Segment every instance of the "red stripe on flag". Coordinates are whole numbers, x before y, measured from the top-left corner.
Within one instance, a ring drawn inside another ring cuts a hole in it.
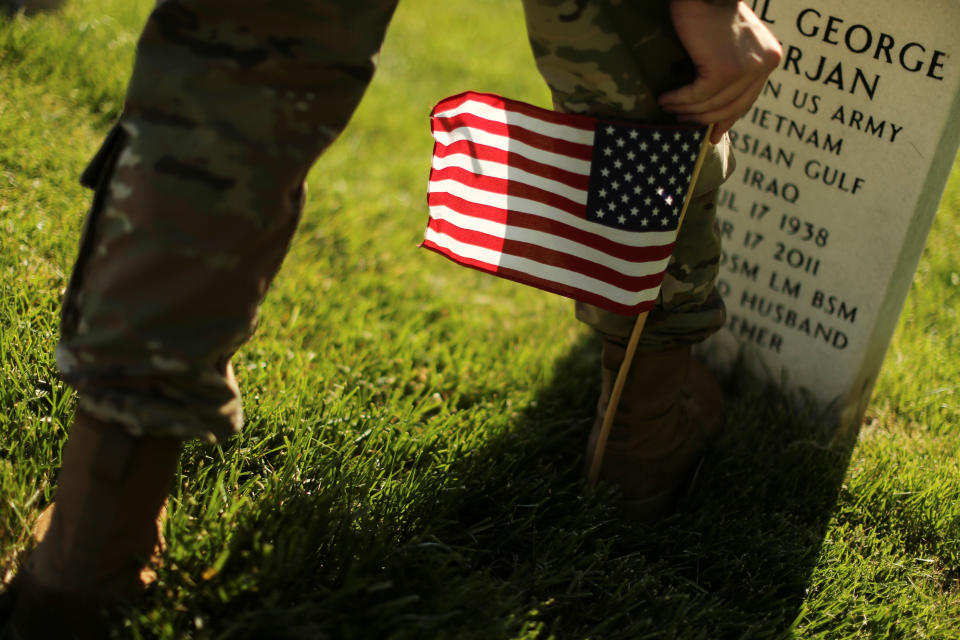
[[[514,168],[545,178],[557,181],[586,192],[589,187],[589,176],[585,174],[580,174],[535,161],[515,153],[466,140],[460,140],[448,145],[442,145],[438,143],[434,151],[434,156],[442,158],[460,154],[481,160],[499,163]]]
[[[633,316],[651,310],[655,305],[655,300],[643,302],[636,305],[625,305],[592,292],[536,277],[518,270],[503,268],[470,258],[461,256],[428,240],[424,240],[420,246],[444,256],[461,265],[523,284],[531,286],[572,299],[584,302],[624,315]]]
[[[496,122],[471,114],[460,114],[449,118],[439,117],[432,118],[432,131],[451,132],[459,128],[465,127],[508,138],[531,146],[541,150],[566,156],[584,161],[591,161],[593,146],[571,142],[531,131],[521,126],[513,124]]]
[[[500,269],[497,275],[514,281],[524,283],[574,299],[618,313],[622,315],[634,316],[649,310],[655,306],[656,299],[632,305],[626,305],[608,299],[598,294],[573,287],[535,277],[513,269]],[[655,286],[659,288],[660,281]]]
[[[450,167],[439,170],[431,170],[430,181],[451,180],[470,187],[492,193],[531,200],[566,212],[585,219],[585,206],[552,192],[525,184],[517,181],[478,175],[458,167]]]
[[[604,236],[592,233],[564,223],[538,215],[515,211],[509,211],[488,205],[475,203],[445,192],[429,192],[428,197],[428,206],[445,206],[462,214],[510,226],[543,232],[579,243],[620,259],[636,262],[656,261],[671,257],[673,244],[637,247],[618,243]]]
[[[499,252],[506,255],[517,256],[536,262],[581,274],[624,290],[637,292],[659,285],[662,279],[662,273],[644,276],[630,276],[611,268],[586,259],[547,247],[461,228],[445,220],[431,219],[428,226],[435,231],[446,235],[461,243]]]

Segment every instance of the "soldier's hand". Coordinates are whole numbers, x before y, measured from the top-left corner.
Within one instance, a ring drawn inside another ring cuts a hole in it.
[[[744,2],[733,4],[710,4],[701,0],[670,0],[671,15],[678,37],[697,68],[697,78],[693,83],[662,95],[658,101],[664,110],[677,114],[681,120],[715,125],[710,141],[716,143],[751,106],[762,90],[770,73],[778,66],[782,58],[782,48],[776,38]]]

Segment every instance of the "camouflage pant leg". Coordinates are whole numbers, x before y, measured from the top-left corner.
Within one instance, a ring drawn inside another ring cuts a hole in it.
[[[373,75],[374,60],[397,0],[169,0],[159,4],[149,18],[139,43],[123,116],[84,176],[97,187],[65,303],[57,362],[65,379],[79,391],[80,407],[101,418],[124,424],[132,433],[220,440],[239,430],[242,420],[239,392],[228,361],[253,329],[259,304],[287,250],[302,207],[302,180],[318,155],[343,128]]]
[[[661,0],[618,2],[614,0],[524,0],[528,32],[538,68],[550,87],[556,110],[649,122],[668,122],[671,118],[657,107],[656,97],[665,91],[684,85],[694,78],[693,67],[673,30],[668,13],[668,3]],[[715,288],[720,252],[720,238],[716,227],[715,206],[719,186],[733,169],[731,150],[726,140],[710,149],[674,249],[656,307],[649,313],[639,347],[648,350],[701,341],[723,325],[724,306]],[[602,333],[626,342],[636,319],[577,302],[576,316]]]

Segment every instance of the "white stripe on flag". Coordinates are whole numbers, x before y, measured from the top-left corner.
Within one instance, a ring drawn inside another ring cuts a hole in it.
[[[503,253],[474,245],[462,243],[444,234],[439,233],[428,227],[425,233],[425,240],[450,251],[458,256],[488,264],[492,269],[501,268],[517,270],[545,280],[596,294],[621,305],[633,306],[641,303],[655,300],[658,294],[658,288],[654,287],[638,292],[623,289],[577,272],[555,267],[522,257]]]
[[[433,132],[433,136],[439,144],[447,146],[455,142],[464,140],[518,154],[541,163],[562,168],[568,171],[585,175],[589,175],[590,169],[590,162],[543,150],[507,137],[494,134],[478,129],[465,126],[461,126],[449,132],[437,130]]]
[[[483,233],[494,237],[532,244],[586,259],[614,270],[627,276],[638,277],[653,275],[661,272],[666,268],[669,258],[653,261],[634,262],[621,259],[574,241],[542,231],[510,226],[476,217],[459,213],[445,206],[432,206],[429,211],[432,219],[446,221],[459,228]]]
[[[465,154],[454,154],[443,157],[434,157],[432,168],[439,170],[451,167],[458,167],[477,175],[519,182],[557,194],[585,206],[587,202],[587,191],[572,187],[565,183],[536,175],[504,164],[486,160],[481,160]]]
[[[447,193],[478,204],[494,207],[506,211],[515,211],[540,216],[546,219],[563,223],[583,231],[605,237],[614,242],[633,247],[661,246],[673,243],[677,232],[671,231],[638,233],[614,228],[598,224],[556,208],[525,198],[495,193],[470,187],[454,180],[429,181],[428,192]]]

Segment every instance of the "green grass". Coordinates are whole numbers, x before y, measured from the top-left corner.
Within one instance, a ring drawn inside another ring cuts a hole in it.
[[[517,2],[446,0],[442,14],[427,0],[405,0],[389,33],[377,79],[349,128],[311,174],[309,205],[289,257],[264,307],[260,330],[236,358],[249,423],[243,434],[219,449],[192,442],[183,457],[166,530],[170,548],[157,588],[130,613],[121,637],[206,638],[484,639],[960,638],[960,410],[957,311],[960,295],[960,169],[955,170],[858,441],[836,443],[815,410],[788,402],[773,390],[745,382],[731,385],[725,433],[676,515],[652,528],[619,519],[608,490],[589,490],[581,475],[582,448],[598,388],[597,344],[574,319],[569,301],[453,266],[416,246],[425,223],[424,190],[430,151],[426,114],[438,98],[467,89],[494,91],[547,106],[549,98],[533,67]],[[151,3],[73,0],[61,14],[0,22],[0,566],[8,566],[30,546],[29,528],[51,495],[74,400],[53,366],[58,310],[89,195],[76,179],[120,107],[136,36]]]

